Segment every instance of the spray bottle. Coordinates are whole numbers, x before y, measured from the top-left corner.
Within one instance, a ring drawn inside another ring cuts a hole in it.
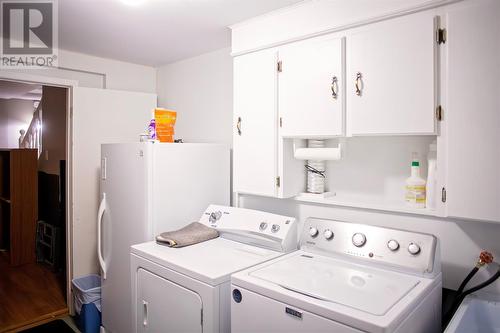
[[[430,209],[436,209],[436,198],[437,176],[437,147],[436,140],[430,144],[428,156],[428,168],[426,190],[426,207]]]

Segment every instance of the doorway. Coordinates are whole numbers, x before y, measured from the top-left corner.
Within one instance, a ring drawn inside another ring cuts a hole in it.
[[[0,80],[0,296],[0,332],[14,331],[62,316],[68,313],[68,250],[67,187],[68,181],[67,165],[68,157],[68,142],[69,88],[42,84],[14,81]]]

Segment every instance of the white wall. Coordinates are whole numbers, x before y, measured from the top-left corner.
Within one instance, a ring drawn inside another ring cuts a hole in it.
[[[463,221],[381,212],[369,210],[335,207],[300,203],[290,199],[277,199],[249,196],[241,197],[240,206],[268,211],[297,217],[302,222],[309,216],[385,226],[434,234],[440,239],[443,268],[444,286],[456,289],[461,281],[473,266],[481,249],[487,249],[500,257],[500,224],[471,221]],[[201,132],[204,141],[217,141],[232,142],[231,132],[232,106],[226,102],[232,100],[232,79],[225,75],[214,75],[218,68],[231,68],[232,60],[225,49],[169,65],[160,69],[158,82],[160,102],[163,106],[181,107],[191,106],[181,111],[188,112],[192,122],[183,125],[179,130],[185,138],[200,139]],[[214,118],[207,121],[206,105],[226,106],[220,107],[210,116]],[[482,270],[473,282],[485,277],[488,271]],[[206,124],[228,124],[224,126],[218,126],[216,131],[210,128]],[[210,81],[205,93],[199,83]],[[500,281],[491,286],[500,292]],[[192,95],[193,89],[202,93]],[[182,79],[184,74],[189,75],[187,79]]]
[[[58,66],[62,69],[42,69],[38,70],[32,69],[22,71],[20,70],[8,70],[8,72],[21,73],[74,80],[79,81],[79,86],[86,87],[101,88],[105,87],[109,89],[154,93],[156,90],[156,69],[152,67],[140,65],[77,53],[63,50],[59,50],[59,62]]]
[[[22,129],[27,130],[32,118],[34,110],[33,101],[17,99],[0,99],[0,148],[18,148],[18,140],[20,135],[19,130]]]
[[[175,128],[175,138],[182,138],[186,142],[201,142],[232,143],[231,131],[232,121],[232,93],[227,93],[232,91],[232,60],[230,54],[230,47],[215,51],[158,68],[157,90],[159,106],[177,111],[177,122]]]

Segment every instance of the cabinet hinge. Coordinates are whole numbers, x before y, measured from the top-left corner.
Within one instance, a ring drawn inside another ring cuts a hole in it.
[[[436,108],[436,118],[438,121],[442,121],[443,113],[443,109],[441,105],[438,105]]]
[[[444,29],[438,28],[436,31],[436,41],[438,45],[443,44],[446,42],[447,36],[447,30],[443,28]]]
[[[279,125],[281,129],[282,126],[282,117],[280,117],[279,120]]]
[[[282,62],[281,60],[277,62],[277,72],[282,72]]]
[[[446,195],[447,197],[446,189],[444,186],[442,189],[442,196],[441,200],[444,204],[445,203],[447,198]]]
[[[279,187],[280,187],[280,177],[276,177],[276,186]]]

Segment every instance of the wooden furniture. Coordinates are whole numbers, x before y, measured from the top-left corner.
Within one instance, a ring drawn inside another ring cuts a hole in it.
[[[11,265],[18,265],[35,262],[35,251],[36,225],[38,210],[37,151],[36,149],[0,149],[0,248],[6,250]]]

